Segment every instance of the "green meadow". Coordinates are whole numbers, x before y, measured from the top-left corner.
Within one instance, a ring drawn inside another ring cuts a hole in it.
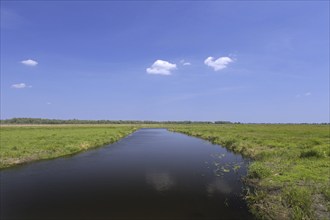
[[[145,124],[122,125],[45,125],[35,126],[1,125],[1,136],[0,167],[4,168],[36,160],[49,159],[73,154],[107,144],[115,142],[138,129],[144,127],[164,127],[170,130],[201,138],[223,146],[230,150],[252,159],[247,175],[244,179],[246,186],[246,193],[245,197],[252,213],[259,219],[329,219],[330,203],[330,129],[329,125],[307,125],[270,124]]]
[[[129,125],[63,125],[21,126],[9,125],[11,126],[2,125],[0,132],[1,137],[0,142],[1,149],[0,154],[0,168],[3,168],[38,160],[49,159],[73,154],[117,141],[136,130],[135,126]]]

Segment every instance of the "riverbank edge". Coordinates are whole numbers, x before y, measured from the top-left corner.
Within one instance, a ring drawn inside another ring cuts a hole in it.
[[[78,143],[84,147],[82,148],[77,151],[70,153],[63,154],[59,155],[53,155],[49,154],[49,157],[42,158],[40,157],[32,157],[20,159],[12,160],[12,162],[4,165],[5,166],[0,166],[0,171],[17,167],[37,162],[49,160],[52,160],[60,158],[70,157],[87,151],[96,149],[104,146],[107,145],[116,143],[130,135],[140,129],[139,127],[135,127],[127,133],[119,137],[111,136],[109,136],[109,141],[106,141],[97,145],[87,145],[84,143]],[[26,127],[30,127],[32,125],[30,125]],[[7,126],[10,127],[11,125]]]
[[[284,205],[284,201],[282,200],[281,193],[284,189],[284,186],[280,187],[266,187],[261,185],[262,177],[255,178],[254,176],[250,174],[251,169],[251,165],[259,160],[246,148],[238,148],[234,145],[219,141],[216,137],[210,136],[206,137],[199,133],[195,133],[178,129],[172,127],[167,130],[180,133],[190,136],[199,138],[211,142],[209,143],[220,145],[225,148],[232,152],[240,154],[244,157],[248,158],[252,160],[248,168],[248,172],[247,176],[242,179],[246,187],[245,189],[246,193],[244,196],[244,198],[247,203],[249,210],[253,215],[257,219],[273,219],[271,220],[280,219],[286,220],[293,219],[328,219],[330,216],[329,207],[325,214],[321,216],[314,216],[310,218],[302,217],[304,218],[298,218],[292,214],[294,208],[290,208]],[[326,203],[326,200],[321,202]],[[316,206],[321,204],[317,204]]]

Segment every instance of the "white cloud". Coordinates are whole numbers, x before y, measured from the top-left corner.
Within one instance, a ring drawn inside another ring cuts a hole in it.
[[[50,102],[45,103],[48,105],[49,105],[53,104]]]
[[[189,62],[184,61],[186,60],[181,60],[180,63],[184,66],[191,65],[191,63]]]
[[[298,94],[297,93],[296,98],[301,98],[303,96],[310,96],[313,94],[311,92],[307,92],[305,93],[301,95],[302,94]]]
[[[19,84],[15,84],[11,85],[11,88],[18,89],[30,88],[33,86],[29,85],[29,86],[24,83],[17,83]]]
[[[21,61],[22,64],[29,66],[35,66],[39,63],[37,61],[30,59],[25,60]]]
[[[204,64],[205,64],[210,67],[211,67],[216,71],[217,71],[227,68],[227,65],[232,62],[235,61],[229,57],[219,57],[218,59],[214,60],[214,57],[207,57],[209,58],[205,59]]]
[[[146,69],[146,72],[149,74],[169,75],[171,75],[171,71],[177,69],[176,64],[173,64],[167,61],[161,60],[156,60],[152,65],[152,66]]]

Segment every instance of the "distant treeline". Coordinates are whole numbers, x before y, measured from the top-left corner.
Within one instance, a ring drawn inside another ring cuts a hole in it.
[[[11,118],[13,119],[8,119],[0,120],[0,124],[241,124],[240,122],[220,121],[161,121],[139,120],[88,120],[70,119],[66,120],[56,119],[31,118],[30,118]],[[314,124],[329,125],[329,123],[243,123],[246,124]]]
[[[0,120],[1,125],[2,124],[230,124],[233,122],[225,121],[217,121],[213,122],[209,121],[152,121],[146,120],[148,121],[132,120],[85,120],[71,119],[67,120],[53,119],[31,118],[13,118],[11,119]]]

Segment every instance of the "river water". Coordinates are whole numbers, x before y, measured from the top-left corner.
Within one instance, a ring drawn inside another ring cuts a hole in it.
[[[1,180],[0,197],[1,219],[44,219],[153,219],[185,219],[189,220],[200,219],[252,219],[242,198],[243,186],[241,179],[246,173],[247,161],[239,155],[230,152],[218,145],[214,145],[203,140],[177,133],[170,132],[165,129],[141,129],[116,143],[69,157],[37,162],[0,171]]]

